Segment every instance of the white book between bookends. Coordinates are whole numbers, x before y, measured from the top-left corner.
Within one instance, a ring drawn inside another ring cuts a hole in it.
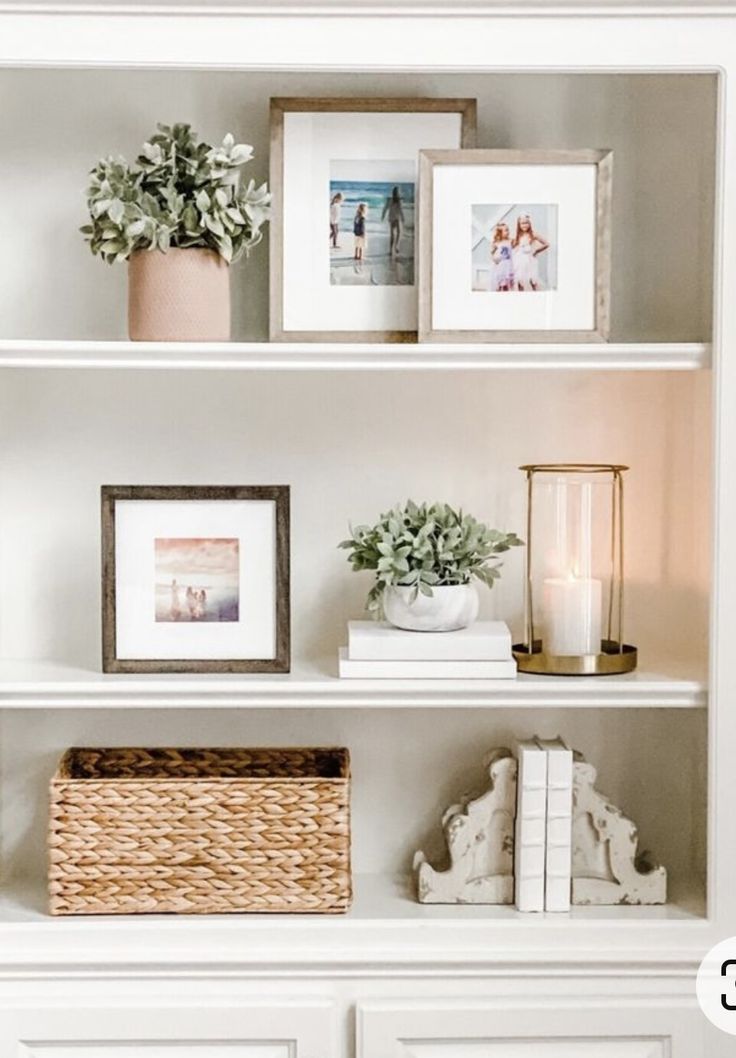
[[[515,902],[518,910],[524,912],[544,912],[545,906],[547,823],[547,783],[548,755],[535,739],[516,740],[515,747],[517,762],[517,801],[515,827]]]
[[[517,763],[508,748],[491,751],[486,761],[491,782],[489,789],[478,798],[452,806],[443,814],[442,823],[451,863],[447,871],[436,871],[427,861],[423,852],[419,851],[414,856],[414,868],[418,876],[418,901],[424,903],[449,904],[512,904],[514,899],[514,824],[516,809],[516,785]]]
[[[546,844],[544,910],[554,912],[570,911],[571,896],[572,795],[573,777],[573,752],[559,735],[556,739],[535,739],[537,743],[547,756]]]
[[[638,856],[638,833],[636,825],[595,789],[597,770],[576,752],[573,770],[572,864],[572,904],[577,905],[648,905],[666,903],[667,873],[664,867],[651,865]]]

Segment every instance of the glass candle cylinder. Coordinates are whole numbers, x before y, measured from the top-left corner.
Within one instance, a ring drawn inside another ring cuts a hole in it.
[[[636,663],[636,651],[623,643],[623,471],[628,468],[617,465],[577,464],[522,466],[527,476],[528,494],[526,583],[525,588],[525,641],[514,649],[520,670],[564,674],[603,674],[630,670]]]

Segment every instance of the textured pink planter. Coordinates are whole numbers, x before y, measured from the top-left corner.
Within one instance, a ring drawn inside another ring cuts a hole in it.
[[[219,254],[209,249],[171,249],[165,253],[158,251],[135,251],[129,259],[129,334],[133,341],[228,341],[230,337],[230,283],[229,266]]]

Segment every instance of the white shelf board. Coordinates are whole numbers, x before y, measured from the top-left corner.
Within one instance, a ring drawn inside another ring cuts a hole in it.
[[[412,880],[371,875],[355,877],[355,903],[344,915],[169,915],[52,917],[47,913],[45,885],[13,883],[0,899],[0,971],[49,963],[69,969],[90,966],[166,964],[259,966],[389,963],[395,970],[405,964],[452,964],[456,969],[527,960],[531,951],[539,959],[634,963],[641,960],[700,960],[706,923],[702,899],[691,894],[663,907],[576,907],[570,913],[524,914],[509,906],[427,906],[415,902]]]
[[[197,370],[402,370],[570,369],[633,370],[694,370],[711,366],[711,345],[704,343],[566,343],[473,344],[289,343],[154,343],[117,341],[27,340],[0,340],[0,368],[178,369]]]
[[[457,707],[474,708],[503,707],[555,708],[578,707],[703,708],[707,702],[706,683],[696,672],[669,667],[645,668],[623,676],[593,677],[561,677],[521,675],[516,680],[342,680],[334,676],[334,664],[311,668],[299,666],[289,675],[111,675],[47,661],[4,661],[0,661],[0,708],[186,708],[213,707],[406,708]]]

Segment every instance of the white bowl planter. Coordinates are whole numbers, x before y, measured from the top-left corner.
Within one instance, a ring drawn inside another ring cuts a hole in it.
[[[414,588],[410,586],[391,586],[383,592],[383,609],[387,621],[398,628],[414,631],[436,632],[457,630],[469,626],[477,619],[479,608],[478,594],[473,584],[434,587],[431,598],[420,593],[412,602]]]
[[[187,341],[216,342],[230,340],[230,270],[228,264],[216,251],[205,248],[171,248],[167,252],[142,250],[133,252],[129,261],[129,335],[133,341]]]

